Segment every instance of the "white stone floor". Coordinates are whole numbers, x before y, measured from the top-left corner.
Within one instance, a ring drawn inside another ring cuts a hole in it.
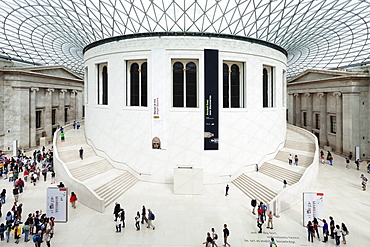
[[[51,246],[81,247],[124,246],[130,247],[143,246],[159,247],[164,246],[201,246],[206,237],[206,233],[214,226],[220,238],[217,243],[222,247],[222,225],[227,222],[230,232],[229,242],[233,247],[246,246],[269,246],[268,241],[271,236],[275,237],[279,246],[335,246],[334,239],[325,244],[316,239],[311,243],[307,242],[306,228],[302,227],[302,203],[280,214],[280,218],[274,218],[274,230],[265,229],[261,235],[256,233],[255,217],[251,214],[250,199],[231,184],[228,198],[224,196],[225,184],[210,185],[204,186],[204,195],[173,195],[173,185],[139,182],[117,200],[126,211],[126,228],[120,233],[116,233],[113,218],[113,204],[109,206],[103,214],[96,212],[85,206],[77,203],[77,209],[69,208],[69,219],[67,223],[57,223],[55,229],[55,236],[52,240]],[[326,194],[324,200],[326,220],[331,214],[337,223],[345,222],[350,232],[345,246],[365,247],[370,245],[369,222],[370,202],[369,191],[362,191],[360,184],[360,174],[365,172],[364,164],[358,172],[353,161],[349,170],[345,168],[344,158],[334,155],[334,166],[320,165],[319,184],[314,191]],[[24,203],[23,217],[39,208],[45,211],[46,188],[51,185],[48,177],[48,182],[39,181],[35,187],[28,183],[24,193],[20,197],[20,202]],[[156,230],[150,230],[144,227],[139,231],[135,231],[134,218],[136,211],[140,210],[142,205],[152,209],[157,218],[154,223]],[[3,216],[10,209],[12,204],[11,184],[3,179],[0,183],[0,189],[7,188],[7,203],[2,206]],[[1,246],[34,246],[32,241],[26,243],[22,241],[16,245],[13,239],[8,243],[2,241]],[[5,221],[3,217],[0,222]]]

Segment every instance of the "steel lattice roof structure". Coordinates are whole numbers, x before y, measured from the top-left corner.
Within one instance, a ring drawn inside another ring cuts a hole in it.
[[[92,42],[116,36],[144,33],[163,32],[189,32],[234,35],[258,39],[279,45],[288,52],[288,78],[306,69],[312,68],[323,69],[333,69],[357,66],[370,63],[369,53],[370,49],[369,41],[370,5],[369,0],[1,0],[0,5],[0,58],[21,61],[33,64],[64,65],[79,73],[83,73],[83,48]]]

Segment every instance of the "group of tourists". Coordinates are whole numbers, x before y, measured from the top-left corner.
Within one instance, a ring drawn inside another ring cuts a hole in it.
[[[330,219],[329,225],[325,219],[315,218],[314,217],[313,221],[308,221],[307,225],[306,226],[308,234],[308,242],[314,242],[312,241],[316,236],[320,242],[319,226],[320,227],[322,227],[323,238],[324,243],[328,242],[328,239],[330,235],[331,239],[335,239],[335,242],[336,246],[339,246],[341,242],[341,237],[342,239],[343,244],[346,244],[346,237],[349,233],[347,226],[343,223],[341,223],[341,226],[335,223],[333,216],[329,216],[329,221]],[[323,224],[322,226],[319,223],[320,220]]]
[[[218,247],[217,242],[218,238],[218,234],[216,233],[215,228],[211,228],[211,232],[207,232],[206,241],[202,243],[205,244],[205,247]],[[224,224],[223,227],[223,246],[230,246],[230,244],[228,242],[228,238],[230,234],[230,232],[228,228],[227,229],[227,224]]]
[[[40,180],[40,175],[44,176],[44,182],[46,181],[47,173],[51,172],[51,183],[55,183],[55,175],[52,162],[53,160],[53,149],[46,151],[44,146],[41,150],[35,150],[32,156],[28,157],[25,151],[18,150],[17,156],[8,158],[0,150],[0,177],[12,183],[13,188],[12,192],[14,199],[13,203],[7,201],[7,190],[3,188],[0,195],[0,217],[4,216],[1,210],[6,204],[11,204],[10,210],[6,214],[4,220],[6,221],[0,223],[0,240],[9,242],[12,235],[17,245],[24,234],[24,242],[31,241],[30,236],[33,235],[32,240],[36,247],[40,246],[42,242],[45,242],[47,246],[50,246],[50,241],[53,236],[54,222],[54,217],[49,218],[40,210],[36,210],[35,213],[29,213],[27,217],[22,216],[24,204],[19,202],[19,196],[23,193],[27,182],[29,182],[35,186],[37,181]]]
[[[134,216],[135,221],[135,225],[136,231],[140,231],[140,221],[142,225],[145,222],[147,225],[146,229],[147,228],[155,230],[155,226],[153,224],[154,219],[155,221],[155,216],[151,209],[146,209],[146,208],[143,204],[141,211],[137,211],[135,217]],[[123,227],[124,229],[125,227],[125,212],[123,208],[122,209],[120,203],[116,202],[114,208],[113,213],[115,217],[114,222],[115,220],[116,233],[120,233]]]

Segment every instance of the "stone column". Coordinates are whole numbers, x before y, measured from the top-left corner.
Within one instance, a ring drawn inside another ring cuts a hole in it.
[[[83,91],[82,90],[78,90],[77,92],[76,103],[76,117],[78,120],[82,120],[83,116],[82,112],[83,110],[84,102],[84,98]]]
[[[39,88],[31,87],[30,91],[31,91],[30,97],[30,101],[29,106],[30,104],[29,111],[29,119],[30,123],[29,128],[29,146],[32,147],[36,146],[36,92],[39,91]]]
[[[76,116],[76,100],[77,90],[73,90],[71,91],[70,100],[70,106],[69,110],[68,115],[69,122],[77,121]]]
[[[301,118],[302,120],[301,113],[301,98],[299,93],[295,93],[294,95],[295,99],[295,125],[299,127],[302,127],[302,123]]]
[[[327,94],[325,93],[318,93],[318,95],[320,99],[320,138],[320,142],[323,146],[327,146],[328,144],[328,139],[327,135],[328,131],[327,126]]]
[[[307,130],[311,132],[312,132],[313,126],[313,97],[311,93],[307,93],[303,94],[307,97]]]
[[[60,127],[65,125],[64,113],[65,103],[65,93],[68,91],[64,89],[62,89],[59,91],[58,106],[56,115],[56,121]]]
[[[336,152],[342,153],[343,149],[342,134],[343,123],[342,120],[342,96],[341,92],[334,92],[333,95],[336,96]]]
[[[356,92],[349,93],[342,93],[342,110],[343,108],[342,115],[343,122],[342,128],[343,132],[342,136],[343,142],[343,153],[349,153],[351,150],[355,155],[355,146],[360,146],[360,117],[361,119],[360,112],[360,94]]]
[[[288,95],[288,100],[287,98],[288,108],[288,123],[292,124],[293,126],[295,122],[294,117],[295,114],[294,113],[295,108],[294,107],[294,97],[292,93],[291,93],[289,94]]]
[[[45,108],[44,113],[44,129],[46,133],[46,141],[48,142],[52,141],[52,100],[53,96],[52,94],[54,91],[54,89],[46,89],[45,92],[44,104]]]

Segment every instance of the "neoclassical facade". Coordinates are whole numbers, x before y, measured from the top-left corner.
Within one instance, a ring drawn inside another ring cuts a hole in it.
[[[265,42],[233,36],[188,34],[148,34],[122,36],[96,42],[86,47],[84,51],[86,88],[85,101],[86,112],[85,125],[87,138],[91,145],[117,163],[124,164],[134,174],[139,174],[143,180],[169,183],[173,182],[174,169],[178,167],[190,167],[204,169],[204,183],[218,182],[223,179],[229,179],[244,171],[246,167],[254,169],[254,164],[261,162],[283,145],[286,131],[285,108],[286,74],[286,52],[278,46]]]
[[[52,140],[53,132],[59,127],[71,122],[81,120],[83,115],[83,81],[82,77],[63,66],[49,66],[27,67],[19,67],[19,64],[7,61],[0,61],[0,150],[7,151],[12,151],[16,141],[18,149],[25,149],[42,144],[49,144]]]
[[[295,125],[306,129],[312,132],[317,136],[320,146],[324,147],[327,146],[337,153],[346,155],[350,152],[357,152],[360,159],[370,159],[370,104],[370,91],[369,93],[370,80],[369,67],[362,67],[354,69],[347,69],[347,71],[340,71],[308,70],[302,73],[288,81],[288,122]]]

